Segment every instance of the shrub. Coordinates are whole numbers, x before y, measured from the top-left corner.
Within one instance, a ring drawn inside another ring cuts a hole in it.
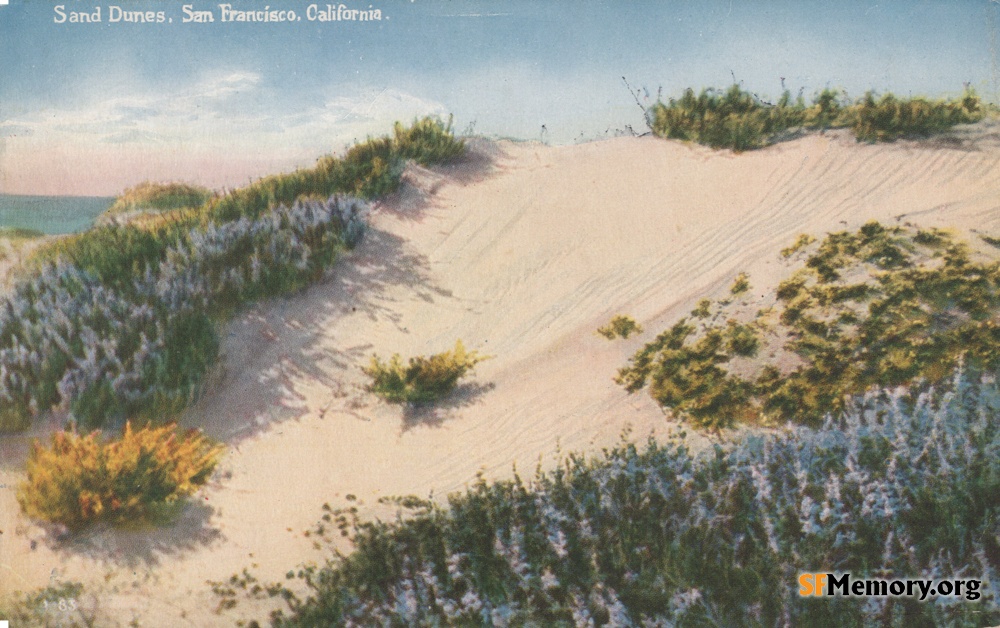
[[[834,90],[824,89],[808,107],[801,97],[793,103],[790,92],[785,91],[776,104],[769,104],[735,84],[725,91],[706,89],[697,95],[692,89],[687,89],[680,98],[656,103],[647,111],[648,123],[654,134],[664,138],[691,141],[715,148],[729,148],[737,152],[756,149],[771,144],[788,131],[796,129],[813,129],[850,128],[859,141],[890,141],[903,137],[923,137],[944,131],[955,125],[978,121],[984,115],[979,99],[972,90],[967,90],[961,99],[933,101],[919,98],[902,100],[888,93],[876,102],[874,94],[868,93],[854,104],[844,101]]]
[[[377,355],[373,357],[369,366],[361,370],[373,379],[367,389],[391,403],[402,403],[421,404],[435,401],[449,394],[455,387],[458,381],[477,364],[488,358],[478,355],[475,351],[467,352],[459,339],[453,350],[426,357],[421,356],[410,358],[405,366],[397,353],[386,363],[379,359]]]
[[[641,349],[619,373],[616,380],[633,393],[649,384],[651,394],[665,407],[703,427],[727,427],[741,420],[791,421],[818,426],[825,413],[841,411],[847,398],[881,386],[910,386],[938,382],[963,361],[970,368],[983,371],[1000,370],[1000,261],[975,255],[967,245],[941,230],[911,230],[869,222],[854,233],[836,231],[815,245],[801,235],[791,249],[809,251],[798,268],[776,288],[775,322],[771,310],[760,311],[752,321],[743,324],[719,315],[707,321],[707,311],[697,327],[683,319]],[[764,330],[771,341],[770,358],[738,373],[722,368],[735,357],[754,357],[760,349]]]
[[[775,134],[803,123],[805,119],[804,107],[790,105],[790,98],[783,98],[778,106],[765,105],[755,95],[744,91],[736,84],[723,93],[712,89],[706,89],[696,96],[693,90],[687,89],[679,100],[671,99],[666,105],[659,101],[649,111],[649,124],[655,134],[668,139],[678,139],[692,141],[716,148],[728,147],[738,152],[765,146]]]
[[[464,151],[464,141],[455,139],[452,129],[452,118],[446,124],[439,120],[427,117],[413,122],[408,128],[397,122],[394,128],[394,146],[396,154],[403,159],[411,159],[424,166],[436,163],[446,163],[460,156]]]
[[[179,437],[173,425],[134,429],[127,423],[123,435],[118,440],[102,441],[96,432],[83,437],[71,432],[59,432],[53,435],[50,449],[36,442],[27,462],[27,478],[18,491],[18,502],[29,517],[65,525],[74,531],[98,520],[116,524],[148,521],[157,508],[192,494],[207,482],[222,452],[222,447],[212,444],[200,433],[192,431]]]
[[[632,333],[641,334],[643,330],[641,326],[631,317],[623,315],[615,315],[609,323],[597,329],[597,333],[610,340],[617,338],[627,339]]]
[[[859,141],[892,141],[904,137],[926,137],[946,130],[958,124],[974,122],[982,118],[982,111],[978,97],[969,89],[960,101],[931,101],[920,98],[902,100],[889,93],[877,100],[870,91],[846,114],[845,119]]]
[[[626,442],[593,461],[572,455],[562,466],[527,483],[518,478],[488,484],[482,481],[440,506],[421,501],[397,522],[359,522],[353,512],[328,512],[316,532],[323,535],[352,530],[353,552],[288,575],[300,579],[292,589],[281,585],[259,587],[251,578],[233,577],[230,589],[274,595],[288,601],[288,610],[272,615],[273,626],[452,625],[902,626],[925,625],[982,626],[999,622],[997,522],[1000,508],[1000,391],[995,381],[955,375],[941,391],[916,397],[873,392],[816,431],[799,428],[693,453],[682,435],[661,444],[651,441],[642,449]],[[799,597],[798,574],[817,571],[850,572],[853,578],[977,579],[983,583],[976,596],[829,598]]]

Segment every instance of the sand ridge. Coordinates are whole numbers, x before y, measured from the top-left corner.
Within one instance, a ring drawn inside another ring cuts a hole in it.
[[[0,591],[43,586],[54,579],[98,581],[105,590],[101,601],[125,622],[135,618],[146,626],[230,624],[236,615],[217,616],[206,580],[220,580],[247,567],[273,581],[302,561],[322,558],[303,532],[319,519],[323,502],[342,507],[358,497],[370,515],[391,516],[376,500],[392,495],[442,496],[472,483],[478,475],[508,477],[514,465],[525,476],[557,460],[557,451],[592,451],[614,443],[628,426],[636,440],[677,429],[645,393],[629,396],[611,380],[632,352],[704,297],[722,295],[738,272],[747,271],[755,291],[774,285],[786,268],[777,253],[800,233],[821,233],[858,226],[869,219],[1000,233],[1000,150],[988,125],[974,135],[937,143],[858,144],[842,133],[812,135],[741,156],[653,138],[621,138],[572,146],[471,140],[469,158],[452,167],[408,167],[401,190],[373,207],[370,230],[361,245],[338,263],[327,280],[295,296],[259,305],[235,318],[223,333],[223,361],[208,393],[183,418],[230,445],[217,476],[170,528],[152,531],[94,531],[82,540],[59,543],[19,515],[11,488],[19,479],[25,439],[6,442],[0,482]],[[414,411],[384,404],[363,390],[362,367],[373,353],[427,354],[450,348],[456,339],[494,358],[479,365],[468,383],[438,407]],[[618,312],[633,315],[647,330],[640,336],[611,343],[593,332]]]

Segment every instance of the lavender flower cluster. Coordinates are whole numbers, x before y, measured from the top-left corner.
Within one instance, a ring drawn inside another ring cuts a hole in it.
[[[365,205],[356,199],[335,197],[325,201],[304,201],[275,208],[254,220],[244,219],[192,229],[166,252],[165,259],[120,290],[103,284],[93,275],[62,259],[47,265],[39,273],[17,284],[11,294],[0,299],[0,432],[26,429],[34,415],[64,406],[78,423],[87,427],[109,426],[134,416],[160,418],[182,409],[198,391],[203,375],[217,357],[218,341],[213,322],[245,302],[296,290],[321,277],[340,249],[357,243],[363,231]]]
[[[857,400],[848,412],[816,431],[800,427],[692,454],[682,436],[665,444],[650,443],[643,451],[627,443],[590,462],[575,456],[554,473],[540,474],[527,486],[519,480],[479,485],[451,498],[448,509],[433,508],[391,524],[355,524],[355,552],[307,574],[312,597],[292,600],[291,615],[278,617],[277,625],[479,625],[671,626],[683,625],[993,625],[1000,619],[997,590],[1000,561],[1000,389],[994,379],[957,374],[942,391],[920,394],[874,393]],[[850,572],[857,577],[981,579],[982,598],[941,597],[925,600],[880,597],[807,599],[798,596],[798,573]]]

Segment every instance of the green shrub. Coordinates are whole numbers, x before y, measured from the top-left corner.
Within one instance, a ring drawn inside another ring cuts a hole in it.
[[[948,101],[931,101],[920,98],[902,100],[889,93],[876,100],[875,95],[869,92],[845,114],[845,119],[859,141],[892,141],[904,137],[925,137],[942,132],[958,124],[975,122],[983,117],[979,98],[969,89],[962,99],[956,102]]]
[[[117,440],[103,441],[97,432],[84,436],[69,432],[58,432],[53,435],[50,449],[36,442],[27,462],[27,478],[18,490],[18,502],[29,517],[61,524],[75,530],[100,520],[115,524],[143,522],[154,516],[158,508],[192,494],[207,482],[223,450],[195,430],[179,436],[174,425],[134,429],[127,423],[123,435]]]
[[[819,93],[808,107],[800,96],[794,103],[786,90],[776,104],[765,103],[755,95],[734,84],[724,92],[707,88],[697,95],[692,89],[687,89],[680,98],[656,103],[647,112],[649,125],[654,134],[664,138],[691,141],[715,148],[729,148],[738,152],[760,148],[771,144],[787,132],[796,129],[819,130],[850,127],[859,141],[890,141],[903,137],[923,137],[944,131],[955,125],[978,121],[983,115],[983,107],[974,92],[968,89],[960,100],[900,99],[889,93],[877,101],[871,92],[853,104],[846,102],[833,90],[826,89]]]
[[[880,386],[905,386],[938,382],[961,363],[975,370],[1000,370],[1000,261],[975,256],[967,245],[941,230],[911,230],[869,222],[854,233],[834,232],[814,246],[802,235],[790,249],[810,248],[800,268],[778,284],[775,292],[777,321],[770,321],[771,312],[763,311],[746,324],[718,316],[695,327],[683,319],[637,352],[616,379],[631,393],[649,385],[652,396],[665,407],[703,427],[727,427],[744,420],[789,421],[817,426],[826,412],[840,412],[849,397]],[[756,368],[736,374],[723,367],[735,357],[756,357],[763,343],[758,332],[766,329],[780,346],[771,345],[770,358],[755,363]]]
[[[449,394],[455,387],[458,381],[477,364],[488,358],[478,355],[475,351],[467,352],[459,339],[453,350],[426,357],[411,357],[405,366],[397,353],[386,363],[374,355],[369,366],[362,369],[373,380],[367,389],[391,403],[421,404],[435,401]]]
[[[765,105],[754,95],[741,89],[737,84],[722,93],[708,88],[696,96],[692,89],[687,89],[679,100],[672,99],[666,104],[658,102],[649,111],[649,123],[654,133],[665,138],[692,141],[715,148],[730,148],[738,152],[760,148],[768,144],[773,136],[787,129],[802,125],[806,119],[804,107],[791,105],[789,94],[776,106]]]
[[[735,278],[734,282],[730,288],[730,293],[734,296],[739,296],[749,291],[751,287],[747,274],[742,272]]]
[[[464,141],[454,139],[451,117],[446,124],[439,120],[427,117],[413,122],[409,127],[404,127],[401,123],[397,122],[394,129],[394,149],[399,158],[412,160],[422,165],[428,165],[438,163],[446,163],[460,156],[464,150]]]
[[[632,333],[641,334],[643,330],[641,326],[631,317],[623,315],[615,315],[609,323],[597,329],[598,334],[610,340],[617,338],[627,339]]]
[[[782,249],[780,252],[781,258],[788,258],[790,257],[805,247],[815,242],[816,238],[808,234],[800,234],[794,243],[788,247]]]

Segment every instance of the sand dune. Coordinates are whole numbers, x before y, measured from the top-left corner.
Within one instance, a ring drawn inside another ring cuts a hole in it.
[[[296,563],[321,556],[303,534],[319,517],[323,502],[342,507],[355,495],[371,514],[388,514],[375,505],[379,497],[403,494],[443,496],[472,482],[479,471],[493,478],[552,464],[556,451],[591,451],[615,442],[628,425],[635,439],[676,429],[646,394],[626,395],[611,379],[633,351],[703,297],[721,294],[741,270],[758,291],[774,284],[785,267],[777,253],[801,232],[818,233],[858,226],[869,219],[1000,233],[1000,147],[995,126],[981,125],[947,141],[868,146],[837,133],[810,136],[742,156],[650,138],[623,138],[567,147],[474,140],[468,160],[450,168],[408,168],[402,190],[374,207],[365,242],[338,264],[327,281],[293,298],[267,303],[240,316],[225,330],[224,361],[208,395],[187,413],[185,421],[232,445],[215,481],[169,530],[124,532],[97,531],[71,545],[59,545],[19,515],[13,494],[25,448],[8,441],[0,477],[0,591],[46,585],[52,578],[102,582],[104,603],[126,622],[137,616],[143,625],[208,625],[233,621],[210,613],[215,604],[206,584],[253,565],[263,579],[279,579]],[[458,339],[494,358],[479,365],[470,381],[441,406],[415,412],[384,404],[363,390],[362,367],[373,353],[426,354],[450,348]],[[594,334],[595,329],[617,313],[629,313],[647,328],[642,336],[612,343]]]

